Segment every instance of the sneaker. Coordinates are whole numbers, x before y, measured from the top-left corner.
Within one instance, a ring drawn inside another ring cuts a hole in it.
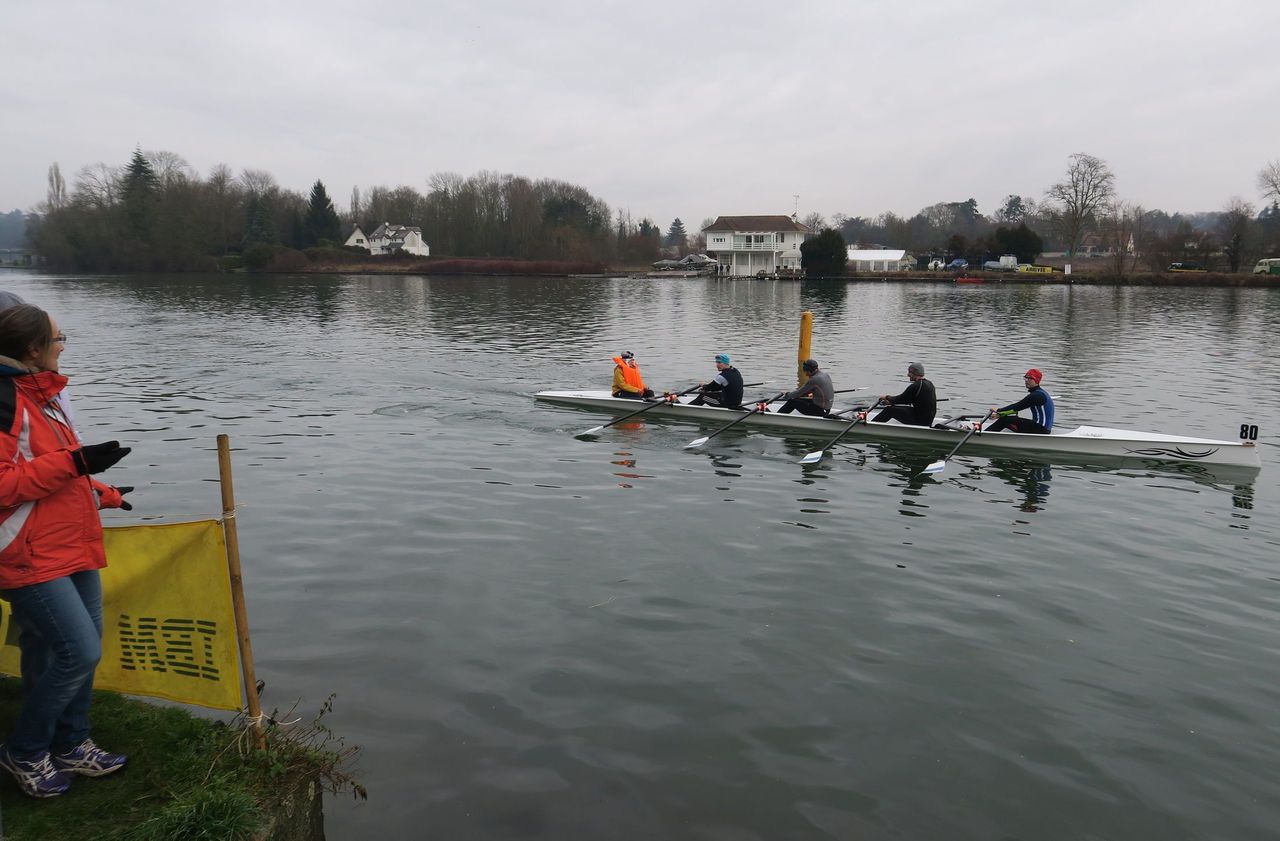
[[[100,777],[117,771],[124,767],[127,762],[127,755],[109,753],[97,747],[91,739],[86,739],[78,745],[62,753],[53,756],[52,761],[58,770],[70,774],[78,774],[91,777]]]
[[[0,766],[11,773],[23,792],[31,797],[46,798],[62,795],[70,788],[71,778],[53,765],[48,751],[41,752],[28,759],[22,759],[11,753],[7,747],[0,745]]]

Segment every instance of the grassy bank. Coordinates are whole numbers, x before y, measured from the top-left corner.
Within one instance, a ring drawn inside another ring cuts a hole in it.
[[[76,777],[69,794],[41,801],[24,796],[6,773],[0,783],[0,801],[5,841],[85,841],[157,841],[175,839],[218,841],[265,838],[323,839],[318,786],[359,788],[342,774],[341,765],[350,754],[321,727],[322,735],[317,740],[315,726],[296,735],[270,734],[268,751],[249,750],[245,731],[196,717],[181,709],[154,706],[111,693],[95,693],[93,716],[95,741],[106,749],[129,754],[129,765],[118,773],[98,779]],[[4,677],[0,682],[0,728],[7,730],[17,714],[21,699],[20,681]],[[298,799],[282,808],[294,793],[313,800],[301,828],[283,826],[282,814],[298,812]]]

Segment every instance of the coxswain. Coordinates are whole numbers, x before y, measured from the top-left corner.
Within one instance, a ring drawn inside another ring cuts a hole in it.
[[[612,396],[616,398],[635,399],[648,399],[654,397],[654,392],[645,386],[641,373],[635,361],[633,352],[623,351],[620,356],[612,358],[615,363],[612,385]]]

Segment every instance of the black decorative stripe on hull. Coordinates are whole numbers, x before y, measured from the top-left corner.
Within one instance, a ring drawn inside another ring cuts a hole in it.
[[[1196,451],[1189,451],[1175,446],[1175,448],[1149,448],[1125,451],[1129,454],[1158,457],[1167,457],[1193,460],[1206,458],[1216,453],[1219,448]]]

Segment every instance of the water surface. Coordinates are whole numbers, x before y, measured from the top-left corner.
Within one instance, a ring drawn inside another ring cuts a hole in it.
[[[1276,483],[1272,419],[1280,413],[1276,290],[1035,286],[385,277],[50,276],[6,271],[0,283],[52,311],[71,339],[63,359],[86,440],[118,438],[136,450],[109,478],[136,487],[133,514],[109,513],[110,522],[209,516],[218,512],[214,435],[232,436],[253,644],[270,706],[315,708],[336,692],[332,726],[365,749],[359,770],[371,802],[329,801],[328,837],[484,839],[885,839],[1272,838],[1280,816]],[[815,441],[728,433],[700,452],[681,449],[700,429],[660,422],[611,430],[589,442],[573,436],[603,417],[534,403],[538,389],[608,386],[613,354],[632,349],[652,386],[677,390],[712,376],[711,355],[725,350],[764,394],[793,382],[799,313],[815,312],[814,354],[842,388],[901,391],[907,362],[921,360],[953,413],[1016,400],[1025,368],[1040,367],[1058,404],[1058,420],[1230,438],[1245,420],[1262,426],[1264,469],[1255,476],[1135,465],[1102,467],[961,455],[938,477],[915,475],[941,452],[856,442],[814,468],[794,463]]]

